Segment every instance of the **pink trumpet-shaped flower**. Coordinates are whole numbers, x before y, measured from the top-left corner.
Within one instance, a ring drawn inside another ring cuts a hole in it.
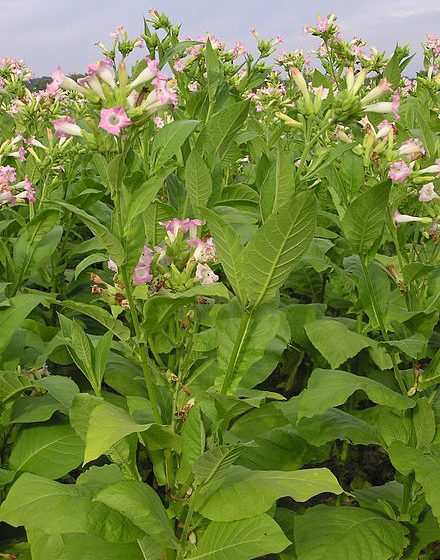
[[[420,217],[403,214],[396,210],[393,215],[394,223],[395,221],[396,225],[403,223],[418,222],[427,223],[431,223],[431,218],[427,217]]]
[[[148,246],[144,246],[143,252],[134,271],[133,275],[133,279],[135,284],[140,285],[150,282],[153,278],[150,269],[151,262],[154,254],[152,250]]]
[[[99,127],[105,130],[111,134],[115,136],[119,136],[121,130],[131,125],[131,120],[130,120],[122,107],[116,107],[109,109],[102,109]]]
[[[114,261],[110,259],[107,263],[107,265],[108,269],[116,273],[118,272],[118,267]]]
[[[403,161],[397,161],[392,164],[389,171],[388,176],[392,180],[397,183],[401,183],[405,181],[405,179],[411,174],[411,170],[407,164]]]
[[[415,138],[410,138],[403,143],[398,150],[399,155],[407,157],[411,161],[419,158],[425,155],[425,151],[423,145],[421,141]]]
[[[69,117],[54,120],[53,123],[55,131],[55,135],[60,138],[67,138],[73,136],[82,136],[82,131],[73,118]]]
[[[387,120],[382,120],[378,125],[378,131],[376,135],[376,139],[380,139],[388,136],[389,132],[393,130],[393,123],[391,123]]]
[[[435,199],[436,199],[440,198],[438,194],[435,192],[434,185],[432,182],[426,184],[420,189],[419,193],[419,197],[418,197],[420,202],[429,202]]]

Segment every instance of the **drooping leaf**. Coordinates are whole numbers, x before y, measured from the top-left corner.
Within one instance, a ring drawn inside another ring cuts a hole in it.
[[[14,334],[26,318],[32,311],[36,307],[46,299],[47,296],[35,294],[19,294],[7,300],[10,305],[0,309],[0,355],[6,349]]]
[[[320,493],[327,492],[338,494],[343,492],[333,474],[327,469],[307,469],[287,472],[281,471],[255,471],[237,466],[231,466],[223,475],[202,486],[196,500],[195,507],[203,516],[215,521],[232,521],[252,517],[257,514],[267,512],[276,500],[288,495],[297,501],[303,502]]]
[[[315,369],[310,377],[307,387],[301,394],[298,415],[298,420],[304,417],[309,418],[323,413],[330,408],[343,404],[351,394],[358,390],[363,390],[373,402],[399,410],[405,410],[415,406],[415,402],[405,397],[382,384],[366,377],[358,376],[348,372],[333,370]]]

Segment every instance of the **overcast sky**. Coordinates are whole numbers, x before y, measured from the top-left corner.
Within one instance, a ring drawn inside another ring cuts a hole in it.
[[[280,34],[286,38],[284,50],[299,47],[310,49],[317,46],[318,39],[300,35],[303,23],[314,23],[317,11],[324,15],[335,11],[338,15],[338,20],[345,38],[360,37],[375,45],[379,50],[392,50],[395,43],[409,43],[413,51],[420,53],[419,45],[428,32],[440,34],[440,0],[369,0],[361,3],[345,0],[320,0],[308,2],[300,0],[155,0],[154,7],[167,13],[175,23],[183,23],[182,31],[184,35],[198,35],[208,30],[231,47],[235,40],[243,41],[250,49],[254,43],[249,31],[251,27],[256,27],[260,35],[266,38]],[[142,0],[0,0],[0,56],[11,56],[25,59],[38,75],[49,74],[59,63],[66,72],[84,72],[88,63],[96,60],[100,54],[94,44],[98,38],[110,44],[109,33],[118,25],[124,25],[134,37],[142,32],[142,17],[151,5]],[[414,71],[420,64],[421,58],[419,53],[416,64],[411,64]]]

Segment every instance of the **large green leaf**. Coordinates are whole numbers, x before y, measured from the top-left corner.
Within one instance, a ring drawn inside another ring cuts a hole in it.
[[[358,390],[363,390],[373,402],[399,410],[405,410],[415,406],[415,402],[380,383],[371,379],[355,375],[351,373],[338,370],[315,369],[310,377],[307,388],[301,393],[298,415],[298,420],[304,417],[309,418],[323,413],[330,408],[343,404],[351,394]]]
[[[244,247],[243,247],[237,234],[228,221],[210,209],[205,208],[202,213],[207,218],[209,227],[215,241],[217,257],[221,264],[234,292],[242,303],[245,301],[245,293],[246,291],[244,281],[241,274],[241,266]]]
[[[214,154],[220,152],[220,156],[224,154],[241,126],[246,119],[249,108],[249,101],[242,101],[227,106],[214,115],[205,125],[199,137],[197,144],[198,149]]]
[[[29,472],[49,478],[55,479],[65,475],[80,464],[84,453],[84,445],[69,424],[58,423],[50,425],[24,426],[19,433],[13,447],[9,461],[9,467],[19,472]]]
[[[132,220],[144,212],[154,200],[159,191],[163,186],[164,178],[161,174],[150,178],[146,181],[133,193],[128,206],[125,228],[128,233]]]
[[[242,270],[242,276],[252,280],[246,283],[248,299],[251,305],[255,307],[264,301],[273,299],[291,271],[294,262],[307,248],[312,240],[315,231],[316,213],[316,201],[314,195],[302,193],[293,198],[290,202],[271,215],[253,236],[244,250]]]
[[[155,169],[158,170],[174,156],[178,152],[185,141],[199,123],[201,121],[195,120],[177,120],[167,125],[158,131],[154,138],[152,146],[152,152],[155,158]]]
[[[295,518],[295,545],[298,560],[346,560],[350,559],[393,560],[401,557],[402,553],[408,542],[406,535],[408,531],[402,524],[388,519],[368,510],[352,507],[332,507],[321,505],[309,509],[302,515]]]
[[[131,480],[124,480],[105,488],[98,493],[94,500],[104,503],[112,509],[117,511],[129,519],[135,525],[144,531],[148,536],[160,541],[164,549],[175,543],[175,536],[166,512],[158,495],[151,487],[146,484],[139,481]]]
[[[282,497],[289,496],[300,502],[304,502],[320,493],[327,492],[339,494],[343,491],[334,475],[326,468],[308,469],[287,472],[283,471],[254,471],[240,466],[231,466],[225,474],[212,480],[207,484],[201,487],[194,508],[204,516],[215,521],[232,521],[251,517],[268,511],[276,500]]]
[[[109,542],[96,536],[79,533],[66,533],[62,535],[64,547],[68,560],[95,560],[99,559],[104,560],[145,560],[145,556],[142,553],[140,546],[137,542],[127,543],[115,543]]]
[[[339,409],[333,408],[329,408],[323,414],[309,418],[303,418],[296,427],[297,432],[309,443],[316,446],[321,446],[329,442],[339,439],[349,441],[355,445],[368,445],[372,444],[379,445],[383,444],[380,434],[376,427],[361,419]]]
[[[6,499],[0,507],[0,520],[16,527],[23,526],[28,529],[40,530],[50,535],[58,535],[71,532],[85,533],[103,538],[112,543],[128,543],[142,537],[144,533],[129,520],[118,512],[101,503],[93,501],[94,485],[80,484],[81,485],[62,484],[43,477],[25,473],[14,483]]]
[[[262,186],[260,196],[260,205],[263,222],[275,211],[279,209],[290,201],[294,192],[295,186],[294,171],[291,163],[281,144],[279,144],[277,150],[277,155],[275,164],[273,165]]]
[[[290,543],[276,522],[266,514],[252,518],[235,521],[230,523],[220,522],[211,522],[201,537],[196,550],[189,557],[194,560],[252,560],[263,555],[282,552]]]
[[[371,342],[369,338],[351,331],[342,323],[336,320],[328,319],[319,319],[306,324],[304,328],[311,342],[325,358],[332,368],[336,368],[358,354],[364,348],[370,346]]]
[[[18,294],[8,300],[10,307],[4,307],[0,309],[0,355],[8,345],[17,329],[19,328],[22,323],[35,307],[46,299],[45,295],[31,294]]]
[[[216,378],[215,385],[227,392],[234,393],[242,380],[250,370],[251,366],[263,358],[265,350],[277,334],[282,316],[281,311],[269,303],[262,305],[250,314],[242,310],[238,300],[234,299],[227,305],[222,306],[217,316],[216,327],[218,350],[217,356],[220,373]]]
[[[389,195],[390,195],[391,181],[386,181],[375,186],[369,189],[354,200],[347,210],[342,222],[344,233],[354,252],[362,256],[368,253],[381,234],[386,220]]]
[[[207,205],[212,189],[212,180],[209,170],[202,157],[196,149],[193,149],[190,154],[186,162],[185,171],[185,183],[193,208],[197,211],[202,207]]]

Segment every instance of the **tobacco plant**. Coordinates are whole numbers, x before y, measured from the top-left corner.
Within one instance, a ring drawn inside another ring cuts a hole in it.
[[[397,47],[390,58],[360,40],[344,41],[333,14],[304,29],[319,39],[317,68],[302,51],[278,53],[281,36],[263,41],[254,29],[257,56],[238,43],[229,49],[212,35],[184,39],[165,14],[150,10],[141,36],[132,40],[122,26],[112,33],[112,46],[97,42],[104,56],[76,81],[57,67],[46,90],[30,92],[30,71],[23,62],[5,58],[0,73],[0,435],[0,555],[5,558],[75,560],[90,558],[251,560],[260,557],[298,560],[438,558],[440,535],[440,338],[438,328],[440,305],[440,181],[440,40],[431,34],[423,45],[425,68],[413,80],[403,74],[412,58],[407,47]],[[141,49],[145,52],[131,69],[126,59]]]

